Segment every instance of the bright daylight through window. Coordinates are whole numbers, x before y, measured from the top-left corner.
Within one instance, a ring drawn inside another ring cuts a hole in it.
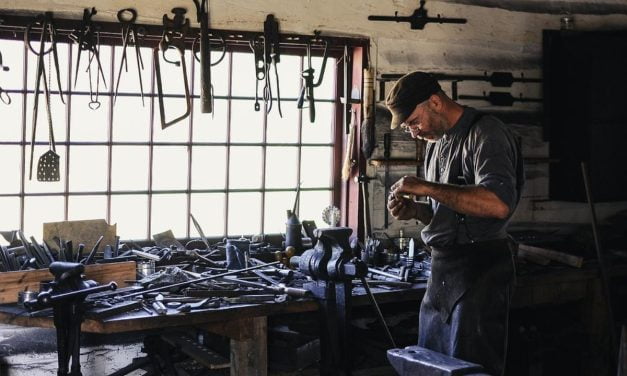
[[[62,88],[67,105],[63,105],[57,92],[56,79],[51,80],[51,112],[57,153],[60,157],[60,181],[40,183],[35,176],[29,181],[30,142],[37,58],[19,41],[0,40],[3,63],[10,71],[0,71],[0,86],[11,98],[11,104],[0,103],[0,158],[3,168],[3,182],[0,186],[0,230],[23,229],[25,233],[41,240],[43,222],[104,218],[117,226],[117,233],[124,239],[149,239],[151,234],[171,229],[177,237],[198,236],[189,218],[190,211],[200,223],[207,236],[217,236],[285,232],[286,209],[292,209],[297,185],[301,182],[299,217],[321,223],[321,210],[332,203],[332,164],[335,120],[335,60],[329,57],[322,85],[316,89],[316,121],[310,124],[305,108],[302,116],[296,105],[301,83],[303,56],[283,55],[279,67],[282,119],[278,114],[276,97],[271,112],[267,114],[261,101],[261,111],[255,111],[255,73],[252,53],[228,52],[222,62],[211,68],[215,101],[212,115],[199,112],[199,64],[186,52],[190,87],[193,98],[192,117],[161,130],[151,49],[142,48],[145,106],[140,95],[134,54],[128,58],[129,72],[123,72],[115,104],[112,99],[122,48],[102,44],[100,53],[105,81],[99,81],[100,96],[90,98],[89,75],[80,74],[75,87],[73,80],[77,53],[76,44],[57,43]],[[165,106],[171,115],[186,112],[182,79],[164,80]],[[34,164],[49,148],[45,97],[41,93],[39,103]],[[171,64],[161,64],[163,77],[180,77],[180,69]],[[54,62],[50,73],[47,56],[45,60],[47,77],[55,77]],[[319,68],[322,59],[313,57],[313,65]],[[213,52],[215,62],[221,53]]]

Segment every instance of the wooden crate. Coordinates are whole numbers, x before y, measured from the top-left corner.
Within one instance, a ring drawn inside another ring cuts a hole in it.
[[[39,282],[53,280],[54,278],[47,268],[45,269],[22,271],[13,271],[0,273],[0,304],[11,303],[17,302],[18,292],[24,290],[39,291]],[[133,260],[127,262],[123,262],[103,264],[94,264],[85,266],[85,275],[87,279],[94,280],[102,284],[114,281],[121,287],[125,286],[125,280],[136,280],[136,264]]]

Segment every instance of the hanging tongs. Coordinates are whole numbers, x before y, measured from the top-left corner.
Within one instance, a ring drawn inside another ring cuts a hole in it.
[[[319,36],[320,32],[315,31],[315,37],[308,42],[306,46],[307,60],[307,68],[302,71],[301,75],[304,81],[304,84],[301,90],[297,103],[297,108],[302,109],[305,98],[308,102],[310,123],[315,122],[315,111],[314,88],[318,87],[321,85],[324,75],[327,59],[327,51],[328,43],[326,40],[322,40]],[[319,75],[317,80],[314,84],[314,79],[315,69],[313,69],[311,59],[311,48],[313,42],[322,42],[323,46],[324,46],[323,57]]]
[[[102,78],[103,84],[105,87],[107,86],[99,55],[99,33],[96,26],[91,19],[97,12],[93,6],[91,10],[84,9],[82,22],[80,28],[75,30],[69,35],[69,39],[77,43],[78,50],[75,70],[74,87],[76,87],[82,51],[89,51],[89,59],[88,64],[90,69],[92,61],[95,59],[98,67],[98,72]]]
[[[60,180],[59,167],[59,157],[56,153],[52,121],[50,98],[50,81],[47,77],[44,65],[44,56],[48,54],[50,66],[50,60],[54,60],[54,64],[56,71],[58,88],[61,101],[65,104],[62,93],[60,79],[60,74],[56,44],[56,30],[54,26],[51,12],[47,12],[42,16],[38,16],[35,21],[27,26],[25,30],[24,40],[29,49],[38,57],[35,86],[34,89],[34,100],[32,120],[32,132],[30,158],[29,173],[29,180],[32,180],[32,173],[37,120],[38,116],[39,92],[42,80],[43,80],[44,92],[46,99],[46,110],[49,128],[49,136],[50,150],[41,156],[38,165],[38,170],[37,177],[39,181],[56,181]],[[38,52],[31,45],[30,36],[34,28],[41,27],[41,33]],[[46,40],[50,41],[50,46],[46,51],[45,46]],[[49,67],[50,75],[52,73]]]
[[[158,98],[162,130],[184,119],[190,115],[191,111],[191,97],[189,91],[185,58],[185,37],[189,29],[190,21],[185,17],[186,9],[177,7],[172,9],[174,16],[171,20],[165,13],[163,16],[163,22],[164,30],[158,48],[153,49],[153,53],[158,93]],[[166,121],[163,95],[162,80],[160,68],[160,59],[159,52],[161,52],[164,61],[181,67],[185,92],[186,108],[185,113],[169,121]],[[166,53],[171,47],[179,51],[180,61],[169,60],[166,56]]]

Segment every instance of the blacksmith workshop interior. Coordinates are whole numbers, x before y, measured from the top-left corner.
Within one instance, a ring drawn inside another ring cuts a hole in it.
[[[279,375],[369,376],[396,375],[627,376],[627,2],[623,0],[158,0],[0,0],[0,376]]]

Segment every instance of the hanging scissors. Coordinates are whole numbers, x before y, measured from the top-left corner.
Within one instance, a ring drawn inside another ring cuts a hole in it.
[[[123,65],[127,73],[128,72],[127,53],[127,46],[133,45],[134,47],[136,57],[142,105],[144,105],[144,97],[142,76],[141,72],[144,68],[144,66],[139,47],[138,38],[143,35],[143,28],[137,28],[135,22],[137,18],[137,10],[130,8],[126,8],[118,11],[117,16],[118,21],[123,25],[121,34],[123,42],[122,49],[122,56],[118,72],[118,76],[114,96],[114,105],[117,98]]]

